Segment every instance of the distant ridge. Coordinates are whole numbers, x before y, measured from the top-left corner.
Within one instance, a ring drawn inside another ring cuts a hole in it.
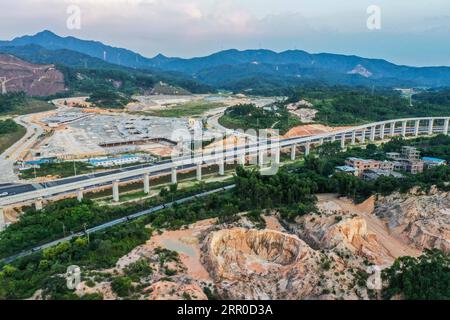
[[[160,54],[151,59],[129,50],[106,45],[98,41],[84,40],[73,37],[61,37],[50,31],[46,30],[33,35],[19,37],[9,41],[1,41],[0,46],[14,47],[36,45],[49,50],[71,50],[100,60],[107,63],[138,69],[157,69],[170,72],[177,72],[193,78],[203,83],[220,88],[236,88],[252,81],[261,82],[265,81],[285,86],[294,85],[306,81],[321,81],[333,84],[390,86],[419,87],[439,87],[450,86],[450,67],[413,67],[397,65],[381,59],[369,59],[352,55],[343,55],[326,53],[314,54],[299,50],[290,50],[278,53],[270,50],[247,50],[241,51],[233,49],[218,52],[208,56],[188,59],[166,57]]]

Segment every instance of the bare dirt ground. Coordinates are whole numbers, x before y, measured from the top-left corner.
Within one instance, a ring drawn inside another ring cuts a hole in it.
[[[200,221],[192,225],[187,229],[171,231],[166,231],[159,235],[155,235],[144,245],[148,248],[154,249],[159,247],[178,252],[183,263],[187,267],[187,272],[186,274],[194,279],[204,281],[212,281],[208,273],[200,261],[200,246],[198,236],[205,230],[215,223],[215,219],[206,220]]]
[[[76,128],[67,126],[61,130],[56,130],[54,134],[51,139],[52,143],[52,150],[54,156],[62,157],[70,155],[77,157],[85,157],[92,156],[107,155],[104,149],[96,144],[92,142],[89,136],[86,131]]]
[[[330,127],[320,124],[310,124],[308,125],[303,125],[295,127],[288,131],[284,136],[284,138],[299,137],[315,135],[328,133],[348,128],[349,127]]]
[[[18,92],[23,91],[32,96],[49,96],[65,91],[64,75],[52,65],[43,65],[33,64],[17,58],[8,54],[0,54],[0,94],[5,94],[9,92]]]
[[[286,231],[284,229],[277,218],[273,216],[264,215],[262,216],[266,223],[266,229],[271,230],[282,232]]]
[[[155,111],[168,109],[172,106],[202,99],[206,96],[202,95],[173,95],[175,96],[167,95],[153,95],[149,96],[139,96],[133,97],[138,101],[130,103],[125,107],[129,111]]]
[[[59,104],[65,105],[63,104],[66,103],[68,107],[73,107],[77,105],[88,108],[91,107],[92,104],[91,103],[86,101],[88,97],[69,97],[71,98],[66,98],[54,100]]]
[[[151,143],[144,145],[140,146],[140,150],[146,152],[150,153],[154,155],[164,157],[171,156],[171,155],[173,151],[173,147],[155,143]]]
[[[402,256],[420,256],[421,251],[408,244],[407,239],[402,239],[391,233],[385,223],[375,215],[373,214],[374,210],[374,197],[372,197],[360,204],[356,205],[351,201],[345,198],[338,198],[337,195],[331,194],[322,194],[318,196],[319,202],[318,206],[322,209],[327,208],[333,211],[343,210],[348,212],[351,214],[356,214],[366,220],[368,231],[377,235],[377,240],[389,253],[392,258],[395,259]]]
[[[17,211],[13,209],[9,208],[5,208],[4,210],[4,214],[5,222],[8,223],[16,223],[19,221],[20,217],[20,213]]]

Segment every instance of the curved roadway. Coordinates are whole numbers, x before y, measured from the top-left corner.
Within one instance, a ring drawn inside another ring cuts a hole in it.
[[[211,165],[230,160],[238,159],[244,156],[259,154],[261,152],[266,152],[268,148],[275,149],[320,144],[327,141],[341,140],[343,146],[347,144],[355,144],[356,140],[365,141],[375,141],[376,137],[385,139],[396,135],[428,135],[440,133],[448,134],[449,117],[436,117],[434,118],[413,118],[392,120],[368,124],[335,132],[298,138],[298,137],[269,141],[263,144],[255,143],[223,150],[222,152],[212,152],[204,155],[200,158],[184,157],[159,162],[148,165],[142,165],[98,173],[84,175],[37,184],[9,185],[0,186],[0,193],[6,193],[0,199],[0,206],[5,206],[23,202],[75,192],[82,188],[86,190],[109,184],[115,181],[127,181],[141,179],[145,173],[154,176],[169,173],[174,169],[179,170],[192,169],[199,163]],[[406,126],[413,121],[414,126]],[[400,123],[400,127],[395,126]]]

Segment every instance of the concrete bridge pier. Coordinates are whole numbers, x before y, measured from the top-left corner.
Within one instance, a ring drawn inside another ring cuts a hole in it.
[[[448,135],[449,125],[449,119],[445,119],[444,122],[444,129],[443,134]]]
[[[396,122],[392,122],[390,128],[390,136],[393,137],[395,136],[395,132]]]
[[[6,227],[6,223],[4,214],[4,210],[1,206],[0,208],[0,232],[4,231]]]
[[[336,137],[334,134],[331,138],[331,142],[334,143],[336,141]]]
[[[145,194],[149,194],[150,192],[150,178],[148,173],[145,173],[143,177],[144,188],[144,192]]]
[[[244,166],[245,166],[246,162],[246,155],[244,154],[242,154],[238,156],[238,164]]]
[[[402,124],[402,136],[405,137],[406,137],[407,125],[407,121],[403,121]]]
[[[219,161],[219,175],[221,176],[225,175],[225,162],[223,158]]]
[[[43,209],[43,200],[42,198],[38,198],[35,202],[35,208],[38,212],[39,211]]]
[[[177,168],[175,167],[174,166],[171,170],[171,182],[172,184],[176,184],[177,182]]]
[[[273,152],[275,157],[274,156],[274,160],[275,164],[280,164],[280,153],[281,151],[279,147],[276,147],[275,150],[271,151]]]
[[[361,133],[361,141],[360,139],[361,144],[365,144],[366,138],[366,129],[363,129]]]
[[[432,135],[433,133],[434,125],[434,121],[432,118],[429,122],[428,135]]]
[[[371,127],[370,132],[370,142],[374,142],[375,141],[376,131],[376,126],[372,126],[374,127]]]
[[[264,158],[265,152],[261,150],[258,153],[258,165],[261,169],[264,165]]]
[[[385,137],[385,124],[382,124],[380,127],[380,139],[383,141]]]
[[[113,183],[113,188],[112,186],[113,192],[113,201],[115,202],[119,202],[119,180],[115,180]]]
[[[346,134],[342,134],[340,142],[341,142],[341,149],[345,149],[345,148],[346,143],[345,145],[346,140],[345,142],[346,136]]]
[[[296,158],[296,151],[297,145],[293,144],[295,145],[292,145],[291,150],[291,159],[293,162]]]
[[[416,120],[415,123],[415,127],[414,134],[417,138],[419,136],[420,120]]]
[[[201,181],[202,179],[202,164],[198,163],[200,164],[197,164],[196,173],[196,177],[197,181]]]
[[[249,154],[249,159],[248,163],[251,165],[257,165],[260,163],[258,162],[259,156],[258,158],[259,154],[257,151],[255,151]]]
[[[356,131],[354,131],[352,132],[351,145],[356,145]]]
[[[305,156],[308,156],[310,153],[310,143],[306,143],[305,146]]]
[[[77,200],[80,202],[82,202],[84,195],[83,196],[84,188],[80,188],[77,193]]]
[[[320,138],[319,143],[319,145],[323,145],[324,141],[324,139],[322,138]]]

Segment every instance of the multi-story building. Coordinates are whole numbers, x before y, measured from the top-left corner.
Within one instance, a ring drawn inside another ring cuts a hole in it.
[[[366,159],[351,157],[352,158],[347,158],[345,163],[347,167],[351,167],[355,169],[355,174],[361,177],[363,173],[368,170],[378,170],[393,171],[394,169],[394,163],[389,161],[379,161],[370,159]]]
[[[388,158],[395,160],[394,165],[394,170],[400,170],[408,172],[412,174],[422,173],[424,169],[424,162],[420,160],[420,151],[413,147],[407,146],[402,147],[401,153],[392,152],[386,154]]]
[[[401,153],[395,152],[388,152],[390,153],[386,153],[387,158],[394,160],[398,160],[401,159]]]
[[[394,162],[394,170],[399,171],[403,171],[408,172],[412,174],[415,174],[422,173],[424,169],[424,162],[422,161],[417,161],[402,160]]]
[[[408,161],[405,166],[406,170],[404,171],[410,172],[408,173],[415,174],[422,173],[424,170],[424,162],[422,161]]]
[[[389,171],[393,171],[394,169],[394,162],[388,161],[380,161],[379,164],[379,169],[382,170]]]
[[[420,159],[420,151],[416,149],[418,148],[407,146],[403,146],[401,152],[401,159],[403,159],[411,161],[419,161]]]
[[[347,158],[345,164],[348,166],[353,167],[356,171],[356,175],[361,175],[364,171],[372,169],[379,169],[379,161],[363,159],[362,158],[350,157],[351,158]]]

